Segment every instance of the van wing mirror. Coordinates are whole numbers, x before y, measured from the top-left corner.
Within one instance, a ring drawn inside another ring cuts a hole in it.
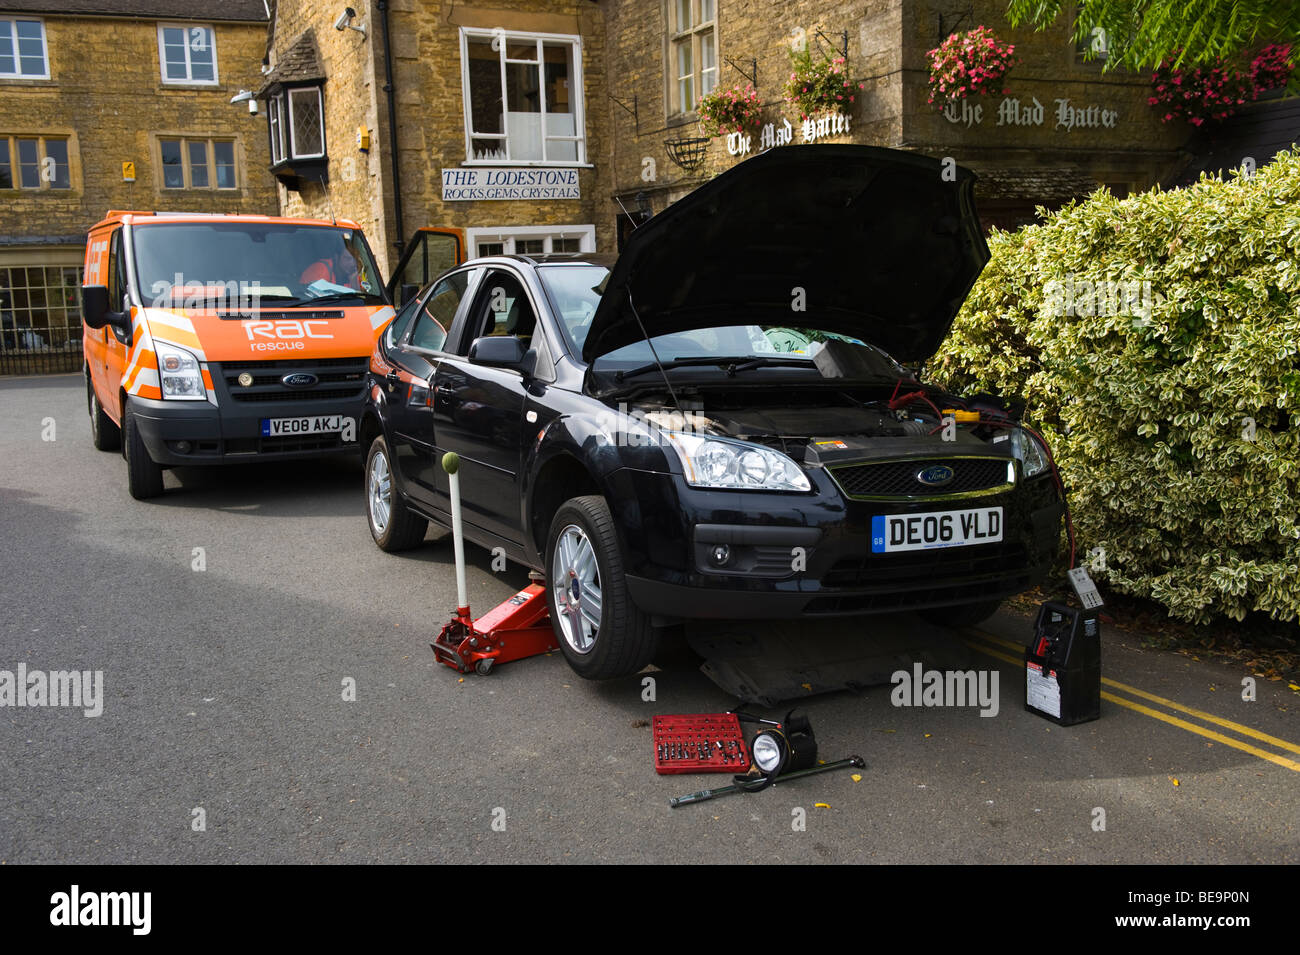
[[[109,313],[109,300],[107,287],[100,285],[82,286],[82,308],[84,320],[87,326],[94,329],[101,329],[110,322]]]

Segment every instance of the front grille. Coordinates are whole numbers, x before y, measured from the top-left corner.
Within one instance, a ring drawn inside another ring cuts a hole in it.
[[[225,443],[225,454],[230,455],[247,455],[317,451],[341,451],[355,448],[356,444],[345,444],[339,433],[329,434],[273,437],[227,439]]]
[[[361,399],[368,365],[367,358],[330,358],[311,360],[301,359],[212,363],[210,367],[214,376],[221,379],[230,398],[237,402],[307,402]],[[318,382],[307,388],[290,388],[282,383],[281,378],[292,373],[306,373],[316,377]],[[253,375],[253,383],[247,387],[238,383],[239,374],[246,372]]]
[[[1028,552],[1021,543],[1004,542],[999,544],[979,545],[845,559],[837,562],[821,580],[823,589],[853,591],[842,594],[829,593],[810,602],[804,609],[808,614],[836,614],[870,612],[900,612],[931,607],[999,598],[1022,592],[1034,584],[1041,572],[1031,566]]]
[[[999,492],[1013,486],[1008,480],[1008,458],[952,457],[954,458],[899,460],[842,465],[829,468],[829,473],[846,496],[855,499],[880,500],[901,499],[905,500]],[[951,481],[939,486],[927,485],[918,479],[918,473],[937,466],[949,467],[953,473]]]

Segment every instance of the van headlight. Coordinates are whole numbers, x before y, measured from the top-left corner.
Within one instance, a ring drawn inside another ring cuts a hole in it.
[[[1020,428],[1014,428],[1011,432],[1011,444],[1013,455],[1021,462],[1023,475],[1027,478],[1034,476],[1048,469],[1048,454],[1046,448],[1031,434]]]
[[[792,459],[779,452],[760,445],[705,435],[664,431],[665,436],[678,455],[688,483],[697,487],[735,489],[752,489],[790,491],[808,491],[812,488],[809,479]]]
[[[206,390],[203,380],[199,362],[195,355],[176,346],[155,341],[154,348],[158,364],[162,394],[164,398],[197,400],[206,400]]]

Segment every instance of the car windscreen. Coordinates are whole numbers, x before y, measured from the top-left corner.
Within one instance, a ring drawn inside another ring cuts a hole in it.
[[[385,301],[378,272],[360,231],[346,228],[278,223],[232,222],[160,222],[135,225],[133,238],[138,292],[143,303],[159,307],[257,308],[260,302],[289,308],[327,298],[340,303],[352,298],[374,305]]]
[[[679,360],[717,358],[806,358],[810,363],[821,342],[837,340],[860,346],[869,377],[896,379],[904,370],[883,351],[852,337],[807,327],[748,324],[735,324],[716,327],[704,327],[652,337],[653,349],[644,341],[629,344],[597,358],[594,365],[600,370],[617,371],[640,367],[657,359],[666,364]],[[606,268],[590,265],[544,265],[537,270],[573,355],[580,355],[609,272]]]

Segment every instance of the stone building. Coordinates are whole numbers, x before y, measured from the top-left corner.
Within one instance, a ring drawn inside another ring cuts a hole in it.
[[[346,216],[360,222],[385,273],[396,265],[398,253],[419,228],[435,226],[465,229],[470,254],[589,250],[608,246],[613,227],[610,195],[596,184],[608,109],[603,61],[604,21],[601,6],[588,0],[489,0],[485,4],[413,0],[327,5],[299,0],[277,0],[268,37],[270,70],[261,89],[282,208],[286,214]]]
[[[268,15],[263,0],[4,0],[0,4],[0,374],[80,368],[80,275],[86,231],[110,209],[275,213],[277,195],[265,170],[268,160],[265,126],[245,102],[231,103],[232,97],[259,86]]]
[[[669,0],[618,0],[604,3],[610,94],[637,107],[635,116],[612,111],[608,190],[628,203],[641,195],[641,204],[656,212],[706,179],[762,148],[758,136],[748,145],[717,138],[701,144],[697,116],[688,104],[710,88],[755,83],[764,105],[763,121],[781,129],[788,120],[795,145],[805,141],[798,112],[784,101],[783,87],[791,71],[791,51],[806,47],[815,58],[844,56],[855,101],[848,114],[848,130],[817,137],[818,141],[859,143],[912,150],[938,157],[950,157],[981,175],[977,196],[985,223],[1014,227],[1032,220],[1035,205],[1052,207],[1104,185],[1121,194],[1155,185],[1175,164],[1186,130],[1162,125],[1146,101],[1150,87],[1146,74],[1103,73],[1101,58],[1087,59],[1071,40],[1065,18],[1046,31],[1013,30],[1004,19],[1004,0]],[[944,113],[927,103],[928,53],[950,32],[989,25],[1004,40],[1015,44],[1018,62],[1006,79],[1007,94],[971,98]]]
[[[763,122],[803,143],[800,117],[782,98],[793,48],[845,59],[856,98],[844,124],[819,131],[818,141],[861,143],[914,150],[970,167],[982,176],[978,194],[985,222],[1011,228],[1032,220],[1036,205],[1055,206],[1105,185],[1120,194],[1149,187],[1179,167],[1186,128],[1162,125],[1146,101],[1150,86],[1146,74],[1107,73],[1072,42],[1065,20],[1043,32],[1010,29],[1000,0],[373,0],[350,7],[278,0],[271,14],[268,72],[261,90],[283,210],[289,214],[344,215],[362,222],[386,270],[415,229],[448,225],[468,231],[469,254],[618,248],[627,230],[719,172],[770,145],[757,136],[747,143],[702,137],[694,104],[710,89],[754,82],[764,103]],[[1015,44],[1019,61],[1007,79],[1007,94],[972,98],[944,113],[927,103],[927,52],[949,33],[982,24]],[[293,155],[294,135],[303,135],[306,148]],[[1104,57],[1104,37],[1092,42]]]

